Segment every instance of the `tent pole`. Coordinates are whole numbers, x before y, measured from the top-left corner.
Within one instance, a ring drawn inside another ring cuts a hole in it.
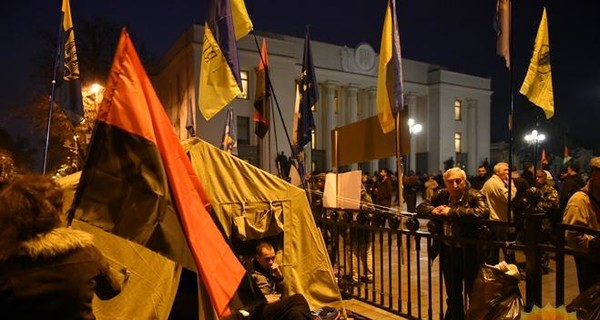
[[[403,181],[404,169],[402,163],[400,132],[401,125],[400,122],[400,112],[395,112],[395,128],[396,136],[395,134],[396,146],[396,161],[397,169],[398,189],[398,193],[397,197],[398,203],[398,212],[401,213],[403,206],[404,201],[403,196]]]

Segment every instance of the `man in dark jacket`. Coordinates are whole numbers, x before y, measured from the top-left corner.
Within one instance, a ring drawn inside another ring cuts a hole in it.
[[[478,190],[481,190],[485,182],[489,179],[491,175],[488,171],[485,165],[480,165],[478,168],[476,176],[472,176],[469,180],[470,184],[471,184],[471,188]]]
[[[568,164],[566,168],[566,172],[563,179],[563,183],[559,193],[559,200],[560,212],[563,213],[571,196],[585,185],[585,183],[579,174],[579,164],[573,161]]]
[[[438,219],[443,223],[442,232],[444,236],[462,238],[475,236],[475,221],[489,218],[489,208],[485,196],[477,190],[468,188],[465,173],[461,168],[450,168],[443,175],[446,188],[439,190],[432,199],[422,202],[417,208],[417,215],[425,218]],[[464,319],[463,294],[463,280],[466,293],[470,293],[478,268],[484,259],[478,259],[476,248],[472,245],[465,245],[449,240],[445,240],[440,243],[440,261],[446,289],[448,308],[445,315],[446,320]]]
[[[393,188],[392,183],[389,176],[389,172],[386,168],[382,168],[379,173],[379,179],[377,184],[376,192],[377,196],[376,204],[382,207],[388,208],[391,207],[392,201],[392,196]]]

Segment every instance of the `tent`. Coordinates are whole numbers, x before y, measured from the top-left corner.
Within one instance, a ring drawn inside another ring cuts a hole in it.
[[[302,293],[307,299],[312,310],[327,305],[343,310],[342,301],[321,233],[317,228],[304,190],[225,152],[198,138],[192,138],[182,143],[201,182],[205,187],[211,202],[214,214],[224,232],[231,240],[241,260],[248,256],[259,238],[277,242],[277,253],[290,293]],[[181,271],[173,262],[137,244],[102,231],[76,220],[72,226],[92,233],[104,243],[99,247],[117,270],[125,267],[134,268],[130,282],[154,280],[144,286],[128,285],[120,296],[110,301],[94,301],[94,307],[98,318],[117,319],[139,318],[140,302],[149,306],[157,302],[160,306],[151,315],[158,318],[168,312],[175,298],[172,282],[178,282]],[[77,187],[80,172],[60,179],[65,192],[65,210],[69,208]],[[153,292],[152,287],[161,289],[164,293],[147,300],[148,292]],[[199,317],[205,319],[217,319],[213,312],[204,310]],[[202,308],[210,305],[208,296],[203,292],[200,299]],[[141,256],[146,263],[138,263]],[[120,305],[115,309],[114,304]]]
[[[208,194],[214,211],[226,234],[237,244],[260,238],[282,236],[282,246],[278,248],[278,258],[283,268],[284,277],[291,293],[302,293],[307,299],[312,309],[328,305],[342,309],[341,298],[322,236],[315,223],[305,191],[281,179],[223,151],[197,138],[191,138],[182,143],[189,154],[192,164]]]

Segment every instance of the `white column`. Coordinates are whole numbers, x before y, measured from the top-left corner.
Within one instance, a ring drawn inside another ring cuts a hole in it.
[[[476,130],[477,126],[477,100],[472,99],[468,99],[467,102],[467,154],[468,157],[467,164],[468,167],[467,170],[469,174],[475,174],[479,163],[477,145],[477,134]]]
[[[365,108],[364,109],[364,117],[367,118],[374,116],[377,114],[376,107],[376,87],[372,87],[368,89],[368,102]],[[375,159],[370,161],[369,169],[370,167],[369,175],[372,175],[374,171],[379,170],[378,159]]]
[[[358,103],[358,88],[351,83],[346,89],[346,123],[344,124],[349,124],[357,121]]]
[[[417,103],[417,99],[416,95],[409,94],[405,96],[406,101],[405,103],[408,107],[408,114],[409,118],[415,119],[415,123],[421,123],[417,117],[416,108]],[[417,148],[416,139],[416,135],[411,135],[410,140],[409,164],[407,172],[411,170],[416,171],[416,158]]]
[[[332,170],[332,153],[336,151],[332,149],[331,132],[336,125],[335,118],[335,91],[337,87],[336,83],[328,81],[324,84],[325,92],[325,100],[322,105],[323,107],[323,117],[322,134],[323,150],[325,150],[326,157],[326,162],[325,166],[327,171]]]
[[[346,100],[345,107],[346,105],[345,111],[346,117],[345,125],[352,123],[357,121],[358,102],[357,97],[358,99],[358,87],[352,84],[350,84],[346,89]],[[358,164],[353,162],[350,166],[350,170],[358,170]]]

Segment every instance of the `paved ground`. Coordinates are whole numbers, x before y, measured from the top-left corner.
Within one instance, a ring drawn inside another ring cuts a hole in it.
[[[355,299],[344,301],[345,308],[369,319],[406,319],[406,318],[390,313],[371,305]],[[578,294],[577,279],[573,257],[567,257],[565,261],[565,303],[567,304],[573,300]],[[555,285],[555,265],[554,260],[550,260],[550,272],[542,277],[544,292],[543,290],[542,303],[544,305],[549,304],[555,308],[555,290],[553,289]],[[524,300],[526,296],[525,281],[521,281],[519,287]],[[433,301],[434,308],[439,303],[439,299],[434,294]],[[524,261],[524,257],[517,255],[518,261]],[[437,315],[438,311],[434,310],[433,314]],[[350,316],[349,319],[355,319]]]

